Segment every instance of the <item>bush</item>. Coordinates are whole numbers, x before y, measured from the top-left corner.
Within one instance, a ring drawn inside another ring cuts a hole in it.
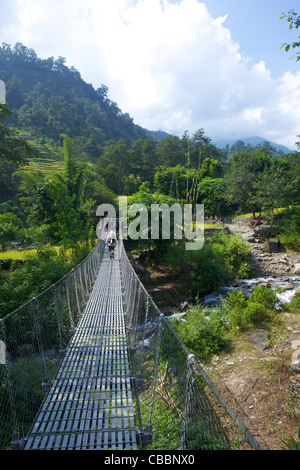
[[[276,294],[271,288],[263,286],[258,286],[253,289],[253,293],[252,294],[249,298],[249,302],[255,302],[259,303],[268,309],[272,310],[276,307],[275,306],[278,301]]]
[[[216,354],[222,350],[228,343],[226,336],[226,327],[219,310],[209,312],[208,316],[207,311],[200,306],[197,305],[187,310],[186,321],[179,320],[177,319],[172,321],[171,325],[190,351],[203,361],[207,360],[210,356]]]
[[[300,309],[300,295],[296,295],[296,296],[292,298],[291,303],[290,301],[289,305],[291,308]]]
[[[214,291],[221,285],[225,285],[230,279],[230,275],[224,259],[213,246],[209,244],[205,244],[201,250],[190,251],[186,251],[184,243],[179,243],[173,246],[169,246],[164,257],[164,262],[171,267],[173,273],[184,283],[189,294],[194,297],[205,295]]]
[[[186,250],[184,241],[168,246],[159,260],[172,268],[172,272],[184,283],[189,294],[194,297],[203,296],[212,292],[225,285],[233,278],[248,278],[251,273],[251,266],[249,262],[250,249],[239,236],[234,235],[229,236],[223,232],[212,237],[210,241],[206,241],[201,250]]]
[[[270,321],[272,317],[272,311],[271,311],[261,304],[257,302],[249,301],[247,303],[247,307],[244,311],[243,313],[246,320],[248,324],[248,326],[256,326]]]
[[[232,277],[237,278],[243,278],[245,279],[250,277],[252,269],[250,264],[249,259],[251,248],[245,244],[241,236],[237,234],[238,235],[228,235],[224,232],[220,232],[212,237],[212,242],[215,246],[215,250],[218,250],[220,255],[224,257],[225,260]]]
[[[223,308],[227,314],[227,318],[232,329],[241,328],[245,328],[249,325],[246,317],[244,313],[247,306],[247,302],[243,295],[241,291],[231,291],[228,296],[222,303]]]
[[[54,256],[54,252],[44,249],[38,253],[36,257],[28,260],[23,264],[12,263],[11,271],[9,276],[3,276],[3,282],[0,286],[0,303],[1,317],[6,315],[36,296],[63,277],[73,266],[65,260],[57,256]]]
[[[281,244],[289,247],[299,252],[300,246],[300,207],[293,207],[287,209],[283,212],[277,215],[275,219],[279,229],[279,237]]]
[[[278,299],[275,293],[270,288],[263,286],[254,287],[252,295],[246,300],[241,291],[234,291],[230,292],[229,296],[224,300],[222,305],[227,313],[227,316],[231,329],[245,329],[260,325],[261,324],[270,322],[274,318],[275,312],[275,305]]]

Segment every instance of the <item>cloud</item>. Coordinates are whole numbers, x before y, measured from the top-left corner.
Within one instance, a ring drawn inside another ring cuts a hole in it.
[[[109,96],[124,112],[128,112],[137,124],[152,130],[160,129],[180,134],[187,130],[191,133],[202,127],[211,138],[236,137],[258,135],[292,147],[300,130],[300,74],[288,73],[275,80],[263,61],[256,63],[241,55],[239,44],[232,39],[230,30],[226,26],[227,16],[213,19],[204,3],[196,0],[94,0],[10,0],[4,4],[17,6],[18,22],[11,22],[12,37],[29,47],[33,47],[39,56],[63,56],[67,58],[67,63],[76,67],[85,80],[97,87],[103,83],[109,87]]]

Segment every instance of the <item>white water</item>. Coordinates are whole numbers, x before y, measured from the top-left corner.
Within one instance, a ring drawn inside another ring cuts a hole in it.
[[[234,283],[235,287],[231,286],[221,287],[218,291],[208,295],[203,298],[201,303],[205,306],[212,306],[217,304],[227,297],[228,293],[233,290],[236,291],[240,289],[247,298],[250,295],[254,287],[263,283],[269,285],[276,293],[280,304],[285,304],[290,302],[295,295],[296,290],[300,288],[300,276],[282,276],[280,277],[262,277],[245,280],[241,280]]]

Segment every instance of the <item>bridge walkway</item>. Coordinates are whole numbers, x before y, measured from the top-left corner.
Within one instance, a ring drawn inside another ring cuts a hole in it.
[[[114,259],[110,260],[107,248],[105,248],[99,272],[85,310],[67,350],[61,365],[45,399],[25,444],[25,450],[55,450],[114,450],[137,449],[136,435],[129,365],[125,332],[124,314],[123,310],[119,259],[120,254],[117,246]]]

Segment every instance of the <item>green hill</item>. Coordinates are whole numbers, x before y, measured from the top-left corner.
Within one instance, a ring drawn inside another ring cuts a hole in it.
[[[108,99],[108,88],[104,85],[97,89],[83,80],[79,72],[73,67],[65,66],[66,59],[62,57],[43,59],[38,58],[34,50],[17,43],[14,47],[4,43],[0,49],[0,79],[6,83],[6,101],[13,113],[9,124],[18,129],[23,133],[31,134],[34,139],[43,138],[53,147],[59,147],[61,134],[65,134],[75,140],[81,155],[85,154],[90,161],[96,161],[100,155],[106,142],[112,139],[123,139],[130,146],[135,140],[151,138],[150,132],[135,124],[130,116],[121,112],[116,103]],[[41,154],[46,148],[39,150]]]

